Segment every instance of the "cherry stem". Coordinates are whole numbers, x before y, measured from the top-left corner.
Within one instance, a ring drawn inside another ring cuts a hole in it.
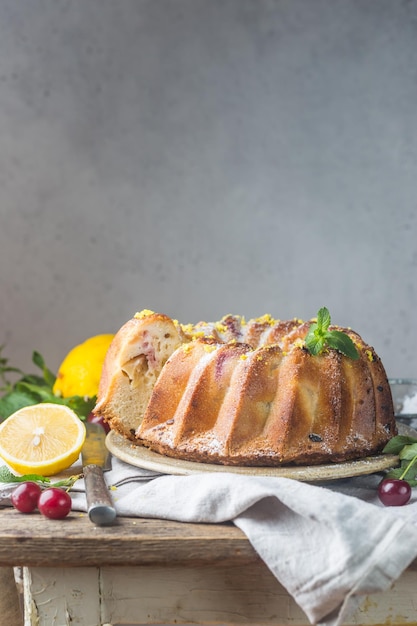
[[[50,484],[49,487],[67,487],[66,491],[69,491],[77,480],[83,477],[83,474],[77,474],[79,475],[74,475],[69,477],[69,478],[58,481]]]
[[[415,463],[416,463],[417,459],[417,454],[410,462],[406,467],[404,471],[401,475],[399,479],[402,480],[403,480],[404,477]]]

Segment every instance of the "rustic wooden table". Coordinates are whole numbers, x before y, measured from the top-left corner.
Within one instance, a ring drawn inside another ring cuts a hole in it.
[[[56,626],[77,625],[87,626],[147,624],[266,624],[302,626],[309,623],[304,614],[259,558],[242,532],[231,524],[190,524],[144,519],[119,518],[113,527],[95,527],[85,514],[73,512],[65,520],[57,521],[45,519],[38,514],[23,515],[10,508],[0,509],[0,564],[22,568],[25,612],[25,626]],[[417,560],[388,592],[365,597],[355,614],[346,624],[417,624]]]

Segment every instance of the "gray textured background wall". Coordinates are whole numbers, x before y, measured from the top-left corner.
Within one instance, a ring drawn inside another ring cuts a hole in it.
[[[416,284],[417,246],[416,179],[417,157],[417,1],[376,0],[0,0],[0,322],[0,340],[14,365],[30,368],[32,349],[38,349],[54,369],[70,347],[95,333],[115,331],[139,309],[149,308],[170,314],[184,322],[218,318],[229,311],[251,317],[268,312],[277,317],[310,317],[324,304],[330,309],[334,322],[354,327],[380,352],[390,376],[417,376]]]

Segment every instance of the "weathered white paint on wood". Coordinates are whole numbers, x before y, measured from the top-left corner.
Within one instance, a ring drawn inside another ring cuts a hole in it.
[[[24,626],[100,626],[102,622],[100,612],[99,570],[95,568],[83,568],[24,568],[24,599],[25,613]]]
[[[179,567],[151,566],[84,568],[25,568],[25,626],[89,626],[145,624],[244,624],[284,626],[306,626],[309,622],[301,610],[263,564],[257,563],[238,567]],[[346,626],[385,624],[396,625],[417,624],[417,570],[409,569],[389,591],[365,597],[356,612],[345,621]]]

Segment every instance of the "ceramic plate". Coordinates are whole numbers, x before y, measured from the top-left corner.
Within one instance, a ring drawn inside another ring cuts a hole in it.
[[[111,453],[120,460],[134,466],[166,474],[179,475],[187,475],[205,472],[224,472],[257,476],[270,476],[291,478],[306,482],[314,482],[328,480],[333,480],[375,473],[398,465],[399,460],[396,455],[380,455],[367,457],[358,460],[332,464],[313,466],[255,467],[229,466],[193,462],[180,460],[161,455],[142,446],[135,445],[112,430],[106,437],[106,444]],[[398,429],[401,434],[417,435],[416,431],[402,424],[398,424]]]

